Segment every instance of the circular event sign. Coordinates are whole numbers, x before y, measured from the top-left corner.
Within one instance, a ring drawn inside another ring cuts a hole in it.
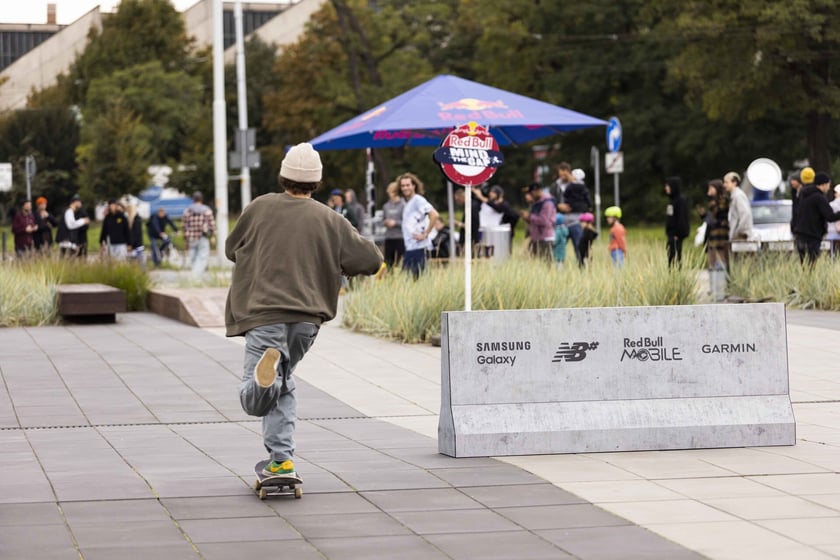
[[[459,185],[469,187],[479,185],[489,180],[503,161],[503,156],[499,149],[496,139],[489,133],[488,129],[474,122],[470,122],[456,128],[445,137],[440,147],[434,152],[434,160],[440,165],[441,169],[448,179]]]

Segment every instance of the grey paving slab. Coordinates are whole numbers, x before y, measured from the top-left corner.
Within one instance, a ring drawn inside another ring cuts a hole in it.
[[[253,495],[243,493],[235,496],[219,496],[176,498],[165,498],[160,500],[161,506],[166,509],[173,518],[180,520],[194,520],[228,518],[262,517],[274,515],[274,511],[269,508],[270,502],[254,500]]]
[[[374,558],[385,560],[393,559],[406,560],[442,560],[450,557],[445,555],[426,540],[417,536],[377,536],[372,537],[337,538],[327,539],[315,539],[311,542],[328,558],[332,560],[369,560]]]
[[[787,323],[792,324],[837,330],[840,330],[840,313],[830,311],[798,310],[786,309],[786,319]]]
[[[160,560],[195,560],[201,558],[195,550],[188,542],[178,545],[134,545],[117,547],[90,546],[81,548],[82,555],[84,560],[147,560],[151,559]]]
[[[155,495],[161,498],[167,498],[205,496],[238,496],[249,491],[249,484],[232,475],[225,477],[203,478],[168,478],[150,479],[149,483]]]
[[[55,501],[55,496],[46,479],[35,481],[27,480],[26,476],[18,476],[13,480],[5,479],[6,482],[0,481],[0,504],[10,504],[33,503]]]
[[[393,518],[383,513],[361,513],[357,514],[337,514],[307,515],[285,514],[285,519],[308,540],[320,538],[355,537],[373,537],[377,536],[410,534],[409,530]]]
[[[100,501],[66,502],[62,503],[62,510],[69,524],[83,523],[101,523],[105,524],[112,523],[131,523],[141,521],[157,521],[170,522],[170,516],[156,499],[146,499],[144,500],[114,500]]]
[[[262,517],[211,519],[201,519],[185,520],[180,522],[181,529],[187,534],[192,542],[197,543],[233,542],[246,541],[276,541],[301,538],[300,534],[284,520],[274,514],[269,517]]]
[[[62,525],[64,522],[57,504],[54,502],[46,503],[28,503],[0,504],[0,527],[30,526],[45,525]]]
[[[481,504],[454,488],[443,488],[439,489],[399,490],[363,492],[361,495],[381,509],[386,512],[428,511],[447,510],[459,510],[481,508]]]
[[[107,547],[145,546],[153,542],[156,546],[171,545],[179,545],[187,541],[172,520],[163,521],[136,521],[129,523],[121,523],[117,522],[109,523],[71,523],[70,527],[77,542],[81,548],[102,546]]]
[[[42,558],[73,558],[75,543],[64,525],[20,525],[18,526],[6,526],[0,527],[0,558],[7,559]]]
[[[521,506],[560,505],[565,504],[584,503],[585,501],[578,497],[551,484],[543,483],[520,485],[511,485],[463,487],[459,488],[460,491],[488,507],[494,508]]]
[[[439,454],[434,444],[427,447],[392,448],[382,451],[391,456],[421,468],[426,469],[451,468],[472,469],[479,467],[492,467],[500,465],[497,460],[490,458],[454,458]]]
[[[533,530],[579,527],[594,527],[628,525],[627,521],[590,504],[571,504],[567,505],[541,506],[532,506],[497,508],[495,511],[526,529]]]
[[[336,493],[307,493],[302,500],[286,499],[266,500],[266,504],[283,517],[290,515],[319,515],[330,514],[353,515],[363,513],[379,513],[380,509],[358,493],[348,491]]]
[[[26,542],[19,545],[0,542],[0,558],[7,559],[25,559],[36,558],[39,560],[75,560],[79,558],[79,552],[73,547],[68,545],[44,543],[44,541],[38,542]]]
[[[420,469],[412,469],[410,470],[378,471],[350,472],[337,474],[356,491],[363,491],[420,488],[439,488],[448,487],[449,484],[427,471]]]
[[[508,465],[498,463],[494,466],[478,467],[470,469],[450,468],[435,469],[429,470],[436,476],[454,486],[460,487],[521,484],[533,484],[543,482],[540,478],[521,469]]]
[[[582,533],[570,533],[574,516],[604,532],[608,552],[624,548],[613,532],[630,525],[516,467],[485,458],[455,459],[439,455],[434,440],[381,420],[369,418],[301,380],[299,384],[298,467],[305,480],[303,500],[279,498],[260,501],[251,490],[253,463],[264,456],[259,421],[242,413],[236,391],[242,369],[242,349],[211,334],[148,314],[125,314],[116,325],[88,325],[6,330],[0,338],[0,425],[0,449],[0,558],[80,558],[73,537],[83,558],[276,558],[387,558],[432,560],[440,558],[565,558],[567,550],[555,540],[589,553]],[[647,532],[650,547],[681,549]],[[19,417],[2,410],[4,401],[24,414]],[[32,354],[39,357],[37,376],[31,375]],[[29,422],[40,429],[20,429],[19,420]]]
[[[486,509],[470,509],[464,510],[410,511],[391,513],[394,517],[414,532],[421,535],[436,533],[473,533],[515,531],[522,529],[492,510]]]
[[[603,527],[540,531],[536,533],[582,560],[700,560],[703,556],[683,548],[640,527],[629,525],[619,527]],[[714,534],[710,533],[709,538],[714,538]]]
[[[255,541],[228,543],[200,543],[196,545],[204,560],[220,560],[243,559],[266,560],[274,559],[315,560],[323,560],[324,556],[311,544],[303,540],[285,540],[280,543],[276,541]]]
[[[456,534],[437,534],[427,535],[423,537],[454,560],[473,560],[479,558],[483,560],[559,560],[576,558],[544,539],[532,533],[524,531],[509,531],[504,533]]]

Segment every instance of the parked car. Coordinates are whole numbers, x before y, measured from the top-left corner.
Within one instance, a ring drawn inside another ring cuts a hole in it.
[[[753,239],[746,241],[738,241],[732,242],[732,252],[783,251],[791,251],[795,249],[794,240],[790,225],[792,214],[792,200],[763,200],[751,202],[751,210],[754,224]],[[830,241],[823,240],[821,250],[830,250]]]
[[[737,241],[732,243],[732,252],[756,252],[766,250],[794,251],[793,237],[790,226],[792,215],[792,200],[764,200],[751,202],[751,210],[754,224],[753,239],[746,241]]]

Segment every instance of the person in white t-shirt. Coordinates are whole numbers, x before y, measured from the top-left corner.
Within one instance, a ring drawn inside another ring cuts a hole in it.
[[[404,173],[397,178],[397,183],[406,202],[403,212],[402,223],[402,230],[405,247],[405,253],[403,257],[403,269],[412,273],[416,279],[425,268],[426,252],[432,247],[429,235],[434,228],[434,223],[439,214],[423,195],[424,191],[423,184],[416,175],[409,173]]]

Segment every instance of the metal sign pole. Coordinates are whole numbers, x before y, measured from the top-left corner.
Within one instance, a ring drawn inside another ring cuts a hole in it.
[[[619,189],[619,173],[614,173],[614,206],[620,206]]]
[[[226,157],[227,146],[226,115],[224,92],[223,28],[223,0],[212,0],[213,42],[213,135],[214,157],[214,194],[217,216],[217,249],[220,263],[224,264],[229,262],[224,257],[224,250],[229,228],[228,219],[228,173]]]
[[[34,156],[26,156],[25,161],[25,170],[27,190],[27,195],[26,200],[31,200],[31,178],[35,176],[36,170],[36,162]]]
[[[600,186],[600,153],[596,146],[592,146],[590,153],[590,162],[594,170],[594,178],[596,221],[596,227],[599,237],[601,233],[601,213],[600,209],[601,205]]]
[[[450,233],[449,242],[449,258],[450,262],[454,262],[455,258],[455,241],[454,234],[455,236],[454,215],[454,201],[453,184],[451,181],[447,181],[447,200],[448,204],[449,226]]]
[[[366,210],[367,218],[365,228],[367,231],[362,233],[369,236],[373,240],[375,232],[373,219],[375,214],[375,189],[374,178],[375,168],[372,148],[366,148],[366,184],[365,188],[366,194]]]
[[[465,204],[464,208],[465,216],[465,240],[464,244],[465,258],[465,311],[471,311],[471,261],[472,253],[471,249],[472,239],[471,231],[472,225],[472,214],[471,210],[472,198],[471,186],[465,186]]]
[[[243,33],[243,18],[241,0],[236,0],[234,10],[236,46],[236,65],[239,133],[241,137],[241,169],[240,173],[241,187],[241,206],[243,210],[251,202],[251,184],[250,169],[247,161],[248,157],[249,147],[246,140],[248,127],[245,59]]]

